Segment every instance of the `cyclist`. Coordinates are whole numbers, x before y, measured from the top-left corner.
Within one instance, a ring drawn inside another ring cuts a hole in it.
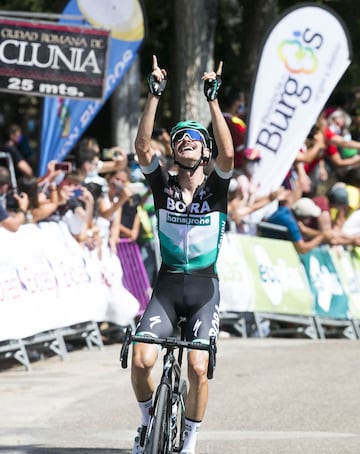
[[[170,133],[174,160],[178,167],[177,176],[170,175],[160,164],[155,152],[151,147],[151,140],[158,103],[166,85],[166,71],[158,67],[157,58],[153,55],[153,67],[148,79],[150,89],[140,122],[135,144],[139,163],[153,193],[158,225],[162,263],[150,302],[138,325],[136,334],[164,338],[173,335],[179,316],[187,317],[186,333],[187,341],[209,342],[209,336],[219,334],[219,288],[216,267],[216,262],[222,237],[224,233],[227,213],[227,192],[233,168],[234,153],[232,139],[217,100],[217,94],[221,83],[222,61],[216,72],[203,73],[204,92],[208,102],[218,154],[214,168],[207,177],[204,170],[211,157],[211,139],[205,127],[195,121],[183,121],[176,124]],[[196,437],[207,406],[208,394],[207,369],[208,352],[192,350],[188,352],[188,368],[189,392],[186,404],[185,439],[181,453],[191,454],[195,452]],[[134,444],[133,453],[142,453],[146,428],[151,413],[154,384],[151,377],[151,371],[158,357],[158,347],[138,342],[133,349],[131,380],[141,413],[141,424]]]

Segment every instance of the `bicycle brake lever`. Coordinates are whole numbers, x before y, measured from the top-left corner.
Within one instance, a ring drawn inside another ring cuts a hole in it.
[[[132,332],[130,327],[128,327],[126,331],[123,344],[120,353],[120,360],[122,367],[122,368],[126,369],[128,365],[128,356],[129,346],[131,342],[132,338]]]

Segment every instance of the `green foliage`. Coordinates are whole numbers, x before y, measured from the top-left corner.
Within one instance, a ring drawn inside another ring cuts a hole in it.
[[[17,11],[46,12],[55,13],[59,13],[63,10],[67,3],[67,0],[53,0],[50,2],[47,0],[2,0],[1,5],[1,10]]]

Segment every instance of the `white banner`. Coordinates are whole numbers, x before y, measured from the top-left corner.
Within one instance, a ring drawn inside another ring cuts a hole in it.
[[[259,194],[267,194],[281,185],[308,133],[335,87],[351,61],[351,47],[345,26],[332,11],[319,5],[306,5],[302,4],[284,13],[270,31],[264,44],[260,58],[257,72],[254,82],[250,101],[246,144],[246,148],[257,148],[260,152],[261,158],[255,170],[254,179],[259,185]]]
[[[233,240],[234,236],[239,238],[239,235],[227,233],[224,236],[220,250],[217,266],[219,276],[220,294],[221,299],[220,304],[220,312],[251,312],[255,310],[256,293],[255,288],[254,278],[245,258],[243,251],[239,242]]]
[[[122,268],[117,256],[108,252],[101,261],[95,255],[82,248],[70,234],[66,225],[61,223],[41,223],[37,225],[24,225],[15,234],[0,228],[1,255],[0,260],[0,340],[20,339],[50,330],[88,321],[107,321],[122,325],[130,323],[139,310],[139,302],[122,286]]]

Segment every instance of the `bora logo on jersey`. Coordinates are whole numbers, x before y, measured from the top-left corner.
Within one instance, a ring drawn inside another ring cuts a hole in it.
[[[167,204],[166,208],[170,211],[174,211],[180,213],[185,213],[188,211],[189,214],[202,214],[211,212],[209,203],[206,200],[202,202],[192,202],[187,211],[187,207],[186,204],[182,201],[176,201],[168,196],[167,200]]]

